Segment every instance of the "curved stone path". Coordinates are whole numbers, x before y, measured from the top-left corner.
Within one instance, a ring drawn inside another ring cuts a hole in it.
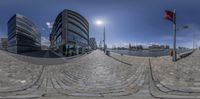
[[[26,56],[20,56],[19,55],[20,59],[16,59],[18,55],[0,51],[0,55],[3,56],[0,60],[0,72],[1,76],[4,80],[0,79],[0,99],[13,99],[42,98],[47,99],[53,97],[60,99],[64,99],[58,97],[82,96],[80,97],[91,96],[99,97],[116,96],[131,98],[145,99],[148,98],[193,98],[199,98],[199,90],[200,86],[199,81],[199,63],[200,51],[196,51],[191,55],[175,63],[171,62],[171,58],[167,56],[168,57],[149,58],[129,56],[125,55],[122,56],[112,52],[110,56],[106,56],[102,51],[96,50],[89,54],[81,56],[76,58],[70,59],[63,58],[49,59],[48,56],[52,56],[49,51],[43,53],[43,57],[41,61],[40,58],[34,58],[34,62],[39,62],[35,64],[29,62],[33,58]],[[60,60],[57,64],[52,62],[45,64],[45,62],[59,60]],[[15,76],[9,76],[8,74],[11,74]]]
[[[152,69],[152,80],[153,84],[151,86],[155,85],[154,86],[154,89],[157,89],[157,91],[156,95],[161,97],[165,97],[170,98],[168,97],[179,98],[186,98],[186,99],[190,98],[194,99],[195,98],[200,98],[200,81],[199,77],[200,73],[200,60],[199,62],[200,56],[200,51],[198,50],[188,57],[182,59],[176,62],[172,62],[170,57],[165,57],[153,58],[150,60]]]

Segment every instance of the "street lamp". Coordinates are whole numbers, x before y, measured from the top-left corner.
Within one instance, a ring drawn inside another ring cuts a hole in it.
[[[101,20],[97,20],[96,23],[97,25],[102,26],[103,24],[104,28],[103,35],[104,49],[104,54],[106,50],[105,35],[105,22]]]
[[[174,25],[173,23],[174,35],[174,40],[173,49],[173,53],[174,55],[172,60],[175,62],[177,59],[177,53],[176,49],[177,51],[176,46],[176,32],[182,30],[183,29],[187,29],[190,27],[188,26],[187,25],[180,28],[177,28],[176,26],[176,12],[174,9],[174,13],[175,13],[173,17],[174,19],[172,20],[175,20]]]
[[[105,23],[104,22],[100,20],[97,20],[96,23],[97,25],[101,25]]]

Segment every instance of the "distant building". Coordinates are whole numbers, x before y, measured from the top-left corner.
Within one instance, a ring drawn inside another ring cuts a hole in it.
[[[129,44],[129,50],[143,50],[143,46],[141,45],[131,46],[133,45]]]
[[[95,38],[90,38],[89,40],[89,44],[92,50],[96,50],[97,48],[97,44]]]
[[[31,21],[24,16],[23,16],[19,14],[15,14],[8,22],[7,24],[8,26],[8,51],[15,53],[20,53],[39,50],[41,49],[41,36],[36,27]]]
[[[158,46],[161,48],[159,49],[165,49],[165,46],[163,45]]]
[[[149,46],[149,49],[160,49],[160,46],[158,45],[153,45]]]
[[[183,50],[187,50],[189,48],[184,47],[180,47],[180,46],[176,49]]]
[[[76,12],[69,10],[65,9],[60,13],[58,15],[54,22],[51,34],[50,35],[50,41],[51,43],[50,48],[53,50],[59,51],[60,52],[67,56],[71,56],[84,53],[88,51],[89,45],[89,24],[87,20],[81,15]]]
[[[116,45],[112,45],[112,50],[116,50]]]
[[[6,38],[0,38],[0,49],[5,50],[7,50],[8,45],[7,42],[8,44],[8,39]]]
[[[167,45],[153,45],[149,46],[149,49],[155,50],[153,49],[158,50],[156,49],[161,50],[167,49],[171,48]]]
[[[103,49],[102,45],[102,41],[100,41],[99,44],[98,48],[101,49]]]
[[[167,45],[166,44],[165,49],[170,49],[169,45]]]

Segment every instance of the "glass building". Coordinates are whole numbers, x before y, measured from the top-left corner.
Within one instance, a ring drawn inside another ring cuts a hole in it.
[[[28,52],[33,51],[40,50],[41,48],[41,36],[36,27],[30,20],[23,16],[19,14],[16,14],[8,21],[7,26],[8,24],[8,50],[9,52],[18,53]]]
[[[51,43],[50,48],[52,49],[60,52],[67,56],[71,56],[84,53],[88,51],[89,43],[89,24],[85,18],[81,15],[73,11],[65,9],[60,13],[58,15],[54,22],[52,30],[52,32],[50,35],[50,41]]]
[[[8,44],[7,45],[8,39],[6,38],[0,38],[0,49],[5,50],[7,50]]]
[[[97,48],[97,44],[95,38],[90,38],[89,40],[89,44],[91,48],[91,50],[96,50]]]

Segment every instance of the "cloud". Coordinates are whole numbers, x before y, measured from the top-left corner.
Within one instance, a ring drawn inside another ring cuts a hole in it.
[[[53,22],[46,22],[47,27],[50,29],[54,28],[53,27]]]
[[[50,46],[50,42],[48,38],[43,36],[41,38],[41,45]]]

